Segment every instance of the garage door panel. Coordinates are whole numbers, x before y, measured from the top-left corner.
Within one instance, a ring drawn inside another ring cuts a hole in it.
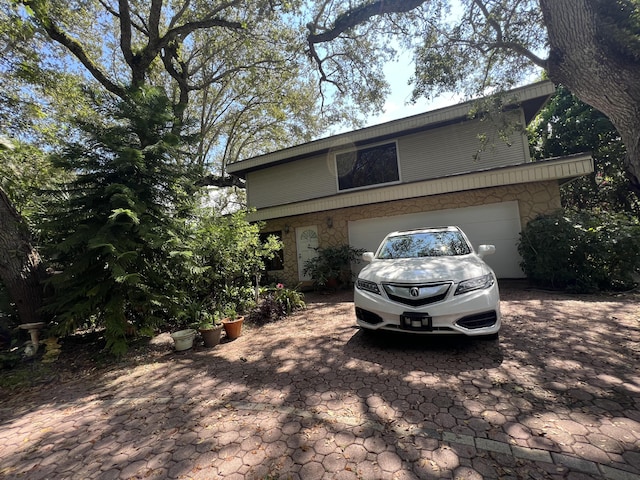
[[[485,257],[486,262],[493,268],[499,278],[522,278],[524,275],[519,265],[521,260],[517,251],[520,229],[520,219],[517,201],[512,201],[478,206],[385,217],[381,217],[349,222],[349,241],[352,246],[374,252],[384,237],[391,231],[427,227],[456,225],[463,229],[476,249],[480,244],[492,244],[496,246],[496,254]],[[354,271],[359,271],[364,265],[354,265]]]

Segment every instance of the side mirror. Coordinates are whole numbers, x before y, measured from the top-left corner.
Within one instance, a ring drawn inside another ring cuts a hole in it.
[[[485,255],[489,255],[494,254],[496,249],[494,245],[480,245],[478,248],[478,254],[480,258],[484,257]]]
[[[374,253],[372,252],[366,252],[362,254],[362,259],[366,262],[371,262],[374,258]]]

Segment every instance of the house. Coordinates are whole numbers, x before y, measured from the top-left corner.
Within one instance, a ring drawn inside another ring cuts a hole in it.
[[[527,135],[524,128],[536,115],[555,90],[552,82],[544,81],[509,91],[500,113],[492,119],[471,119],[470,113],[478,104],[467,102],[374,126],[325,138],[234,163],[228,166],[228,172],[246,180],[248,206],[255,209],[248,219],[264,222],[263,234],[276,234],[283,242],[282,258],[270,266],[270,275],[291,285],[311,280],[303,274],[304,261],[316,255],[316,248],[346,244],[373,251],[389,231],[427,226],[458,225],[465,231],[476,248],[481,244],[495,244],[497,253],[486,259],[500,278],[523,278],[517,246],[522,228],[539,214],[550,213],[561,207],[559,184],[594,171],[590,155],[579,155],[531,162]],[[519,128],[504,129],[504,125],[519,125]],[[353,265],[353,269],[358,270],[363,266]]]

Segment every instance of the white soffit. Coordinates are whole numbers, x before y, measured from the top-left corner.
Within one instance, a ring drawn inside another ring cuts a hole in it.
[[[259,221],[292,216],[310,213],[384,202],[492,187],[579,177],[594,172],[593,160],[590,155],[579,155],[566,158],[530,163],[490,170],[457,175],[424,181],[369,189],[334,195],[312,200],[261,209],[248,215],[248,221]]]

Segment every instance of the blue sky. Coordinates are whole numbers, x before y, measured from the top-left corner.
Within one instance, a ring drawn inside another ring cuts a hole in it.
[[[463,100],[459,94],[446,94],[431,100],[421,98],[415,105],[407,104],[411,97],[413,87],[407,84],[414,71],[414,67],[412,61],[412,52],[405,51],[398,57],[397,61],[389,62],[385,68],[385,75],[391,86],[391,94],[387,97],[384,108],[385,112],[379,115],[371,116],[367,122],[367,126],[376,125],[389,121],[402,118],[421,113],[456,104]]]

